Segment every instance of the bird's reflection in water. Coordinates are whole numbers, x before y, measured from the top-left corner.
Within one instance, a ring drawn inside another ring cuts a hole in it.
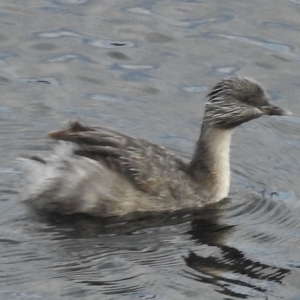
[[[256,296],[261,296],[269,290],[268,285],[274,283],[281,284],[283,279],[292,272],[290,270],[273,266],[248,258],[246,253],[238,249],[228,245],[227,241],[232,232],[240,229],[229,223],[224,216],[227,210],[232,207],[231,199],[226,199],[216,204],[211,205],[196,212],[186,211],[177,212],[173,214],[156,214],[140,216],[138,220],[132,221],[126,219],[101,219],[83,215],[71,216],[47,215],[45,220],[52,225],[42,230],[53,230],[53,225],[56,231],[61,233],[55,239],[97,238],[97,242],[104,235],[129,235],[134,234],[141,229],[151,228],[174,225],[184,223],[188,230],[180,233],[189,236],[195,246],[183,258],[187,268],[182,271],[181,275],[198,282],[207,283],[215,286],[215,290],[224,295],[244,299],[256,293]],[[207,247],[208,251],[203,251],[203,246]],[[200,250],[195,250],[198,244]],[[114,240],[118,239],[122,237],[115,237]],[[218,249],[217,255],[215,249]]]
[[[283,280],[292,270],[272,266],[247,258],[245,253],[236,248],[226,245],[226,240],[232,231],[238,229],[231,225],[225,224],[221,224],[220,217],[220,209],[213,211],[204,218],[198,219],[191,221],[191,228],[188,232],[193,240],[198,244],[206,245],[212,247],[216,247],[220,250],[216,256],[202,256],[200,252],[191,251],[184,258],[186,265],[197,272],[185,270],[183,275],[194,280],[215,285],[219,293],[243,299],[250,296],[248,292],[251,291],[252,296],[254,291],[261,295],[267,291],[266,285],[266,281],[281,284]],[[229,205],[230,199],[223,203],[222,209]]]

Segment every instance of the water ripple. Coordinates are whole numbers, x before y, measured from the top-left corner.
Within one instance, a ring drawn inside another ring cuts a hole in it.
[[[193,29],[205,24],[213,23],[226,22],[233,20],[234,16],[235,15],[228,15],[222,14],[222,15],[210,18],[205,19],[201,19],[185,20],[183,21],[187,22],[188,26],[186,26],[190,29]]]
[[[198,93],[207,92],[209,90],[208,87],[204,86],[185,86],[181,88],[183,90],[189,93]]]
[[[123,10],[138,14],[149,15],[150,15],[159,21],[176,27],[188,28],[189,29],[194,29],[200,26],[212,23],[216,23],[225,22],[231,21],[234,17],[234,15],[228,15],[224,14],[213,17],[208,18],[204,18],[198,19],[200,18],[184,19],[177,19],[169,17],[163,16],[143,7],[129,7],[131,8],[127,8],[123,9]]]
[[[125,41],[121,41],[113,40],[115,41],[109,40],[103,40],[95,38],[84,38],[83,41],[83,43],[92,45],[97,47],[106,48],[116,48],[123,47],[127,47],[131,48],[136,46],[135,45],[133,42]]]
[[[131,47],[135,47],[134,43],[130,41],[111,40],[101,39],[89,36],[86,36],[75,31],[70,30],[66,29],[62,29],[53,31],[45,32],[37,32],[33,34],[36,38],[75,38],[79,39],[85,44],[93,45],[94,46],[104,48],[110,48]]]
[[[287,55],[294,58],[298,60],[300,60],[300,55],[294,53],[294,47],[289,45],[282,44],[268,41],[261,38],[243,36],[226,34],[220,33],[208,32],[203,34],[203,37],[208,38],[222,38],[229,39],[235,41],[253,45],[266,49],[275,53],[279,53]]]
[[[91,63],[95,64],[96,62],[87,56],[82,54],[73,54],[69,53],[71,54],[66,54],[57,56],[50,59],[49,58],[49,62],[65,62],[76,61],[80,61],[84,62]]]
[[[237,66],[225,65],[221,65],[223,66],[213,66],[211,67],[212,71],[213,74],[216,75],[233,76],[236,76],[237,73],[241,68]]]
[[[42,6],[44,7],[40,7],[39,9],[46,12],[54,13],[67,14],[77,16],[86,16],[82,13],[76,12],[74,12],[67,8],[67,6],[63,8],[61,7],[56,7]]]
[[[56,5],[69,6],[81,6],[89,4],[95,1],[93,0],[47,0],[50,2]]]
[[[35,37],[40,38],[62,38],[69,37],[82,38],[83,36],[83,35],[74,31],[66,29],[59,29],[61,30],[57,30],[48,32],[37,32],[33,34]]]
[[[31,83],[44,84],[55,85],[59,85],[59,82],[54,78],[46,77],[48,78],[39,78],[31,77],[29,78],[23,78],[19,80],[22,82]]]
[[[98,101],[111,102],[126,102],[131,100],[124,97],[121,97],[110,94],[88,94],[85,96],[89,99]]]
[[[300,29],[300,25],[298,24],[282,22],[281,22],[263,21],[262,24],[263,25],[267,27],[271,27],[278,28],[286,29],[295,31],[299,31]]]
[[[111,69],[116,70],[123,70],[121,69],[128,70],[145,70],[156,69],[160,66],[158,64],[146,65],[140,65],[126,64],[122,64],[116,63],[111,66]]]

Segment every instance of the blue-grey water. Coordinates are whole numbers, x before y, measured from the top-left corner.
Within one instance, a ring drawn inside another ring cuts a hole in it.
[[[171,300],[196,299],[281,299],[300,300],[300,113],[300,0],[165,1],[145,0],[105,1],[85,0],[1,0],[0,5],[0,206],[0,300],[59,299],[161,299]],[[246,124],[236,130],[231,151],[232,181],[230,199],[212,211],[204,212],[193,220],[189,218],[148,220],[121,224],[106,224],[93,220],[70,220],[42,217],[28,210],[20,201],[19,181],[25,176],[16,161],[19,155],[49,155],[53,143],[47,140],[45,132],[56,129],[71,119],[78,119],[87,124],[104,125],[132,135],[143,137],[167,147],[185,159],[190,159],[199,132],[206,94],[210,87],[220,79],[232,75],[251,76],[264,85],[273,101],[293,112],[293,116],[285,117],[262,118]]]

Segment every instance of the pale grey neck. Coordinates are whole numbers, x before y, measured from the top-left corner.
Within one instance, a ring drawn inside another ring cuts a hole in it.
[[[228,196],[230,183],[230,147],[232,130],[219,129],[214,127],[208,126],[209,127],[202,126],[201,135],[197,143],[194,155],[190,165],[190,171],[197,182],[205,189],[209,192],[211,192],[212,197],[217,201]]]

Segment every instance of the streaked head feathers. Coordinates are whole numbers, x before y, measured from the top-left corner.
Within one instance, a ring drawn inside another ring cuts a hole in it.
[[[224,79],[217,84],[207,96],[208,100],[206,104],[206,109],[204,119],[205,125],[212,125],[220,128],[229,129],[233,128],[243,123],[259,117],[263,115],[285,115],[287,112],[269,103],[269,99],[263,87],[253,80],[245,77],[230,77],[232,78]]]

